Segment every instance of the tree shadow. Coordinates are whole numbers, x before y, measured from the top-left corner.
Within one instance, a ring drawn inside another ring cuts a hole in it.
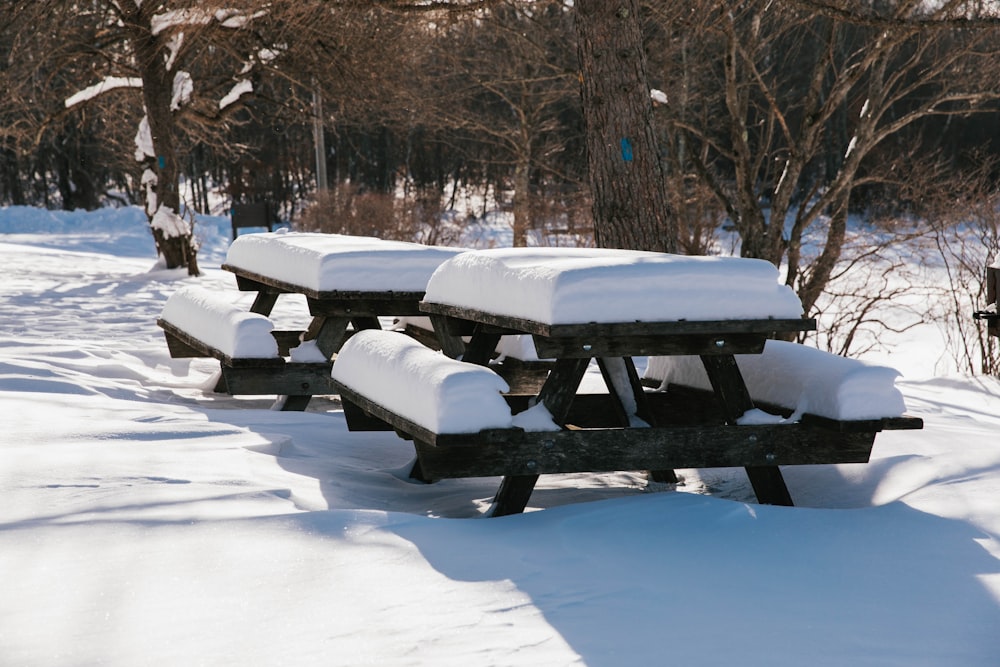
[[[656,664],[882,665],[993,665],[1000,646],[1000,607],[981,579],[1000,575],[1000,563],[975,542],[984,536],[966,524],[922,513],[900,503],[858,510],[824,510],[756,506],[688,494],[656,494],[483,521],[425,521],[400,523],[388,529],[412,542],[435,569],[451,580],[479,582],[512,581],[587,665]]]

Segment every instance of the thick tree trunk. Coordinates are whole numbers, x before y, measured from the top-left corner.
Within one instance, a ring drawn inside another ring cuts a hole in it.
[[[143,85],[143,99],[155,156],[146,164],[156,176],[154,189],[157,205],[151,210],[147,207],[157,247],[168,268],[188,267],[190,275],[197,275],[196,250],[190,230],[180,231],[177,225],[158,226],[154,218],[160,209],[166,209],[179,219],[181,209],[179,191],[179,168],[175,146],[174,127],[171,106],[173,91],[173,73],[165,67],[165,52],[159,39],[148,29],[150,17],[145,16],[146,7],[136,3],[134,7],[133,21],[129,26],[131,40]]]
[[[676,218],[671,212],[655,134],[637,0],[576,0],[576,18],[583,112],[586,125],[589,175],[592,189],[595,239],[598,246],[676,252],[678,235]]]

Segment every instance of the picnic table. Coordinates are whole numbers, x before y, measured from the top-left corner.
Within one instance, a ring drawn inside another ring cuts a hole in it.
[[[369,365],[362,371],[336,367],[333,373],[351,428],[376,428],[367,418],[373,417],[413,440],[417,456],[413,476],[426,480],[454,477],[503,476],[491,512],[494,517],[524,511],[539,474],[628,470],[650,470],[658,480],[671,480],[675,468],[744,467],[760,503],[792,505],[779,465],[867,462],[876,432],[893,428],[921,428],[920,420],[898,415],[849,420],[800,414],[790,421],[794,409],[768,404],[775,418],[766,423],[745,420],[757,407],[737,364],[737,355],[761,355],[769,338],[815,329],[816,321],[802,317],[800,304],[790,289],[778,283],[776,268],[765,262],[735,258],[700,258],[625,251],[538,248],[471,251],[443,263],[431,277],[420,310],[430,315],[442,340],[469,337],[461,361],[449,366],[428,357],[424,381],[445,383],[440,378],[476,375],[463,366],[487,364],[501,335],[531,335],[539,358],[552,359],[552,368],[537,395],[505,393],[508,422],[493,404],[496,386],[481,378],[482,389],[462,385],[464,394],[441,392],[441,403],[452,402],[474,412],[477,399],[489,416],[483,421],[462,418],[452,424],[424,420],[424,412],[450,408],[430,403],[413,412],[405,399],[388,405],[374,368],[382,367],[384,384],[405,382],[403,367],[418,368],[419,351],[389,336],[360,342]],[[710,388],[674,387],[667,391],[646,391],[632,358],[638,357],[696,357],[708,378]],[[581,380],[594,359],[609,390],[605,395],[580,393]],[[550,427],[517,417],[543,408]]]
[[[222,362],[223,378],[216,390],[237,394],[277,394],[285,396],[282,410],[305,410],[312,395],[335,393],[329,378],[333,359],[347,337],[355,331],[381,328],[380,317],[416,316],[430,275],[440,263],[459,253],[461,249],[334,234],[279,232],[241,235],[232,242],[222,268],[235,274],[238,290],[257,293],[247,312],[268,319],[281,295],[289,294],[305,295],[309,319],[300,330],[280,330],[273,328],[268,334],[276,340],[277,352],[242,356],[212,344],[207,333],[192,335],[190,320],[199,318],[224,324],[223,320],[235,320],[238,314],[217,315],[223,307],[202,296],[190,300],[202,305],[200,313],[180,324],[161,317],[160,326],[167,330],[172,356],[214,356]]]

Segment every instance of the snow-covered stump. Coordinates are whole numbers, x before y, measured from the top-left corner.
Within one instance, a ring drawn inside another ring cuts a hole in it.
[[[335,393],[330,378],[331,362],[292,362],[284,359],[292,332],[276,331],[271,320],[264,315],[243,310],[216,294],[200,288],[189,287],[178,291],[167,300],[157,324],[163,329],[172,358],[210,357],[219,360],[222,377],[215,391],[238,395],[274,395],[287,397],[283,403],[283,410],[303,410],[308,396]]]

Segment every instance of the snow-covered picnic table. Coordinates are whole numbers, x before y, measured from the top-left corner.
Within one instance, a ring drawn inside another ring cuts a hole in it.
[[[283,231],[242,235],[232,242],[222,268],[235,274],[239,290],[257,292],[248,312],[240,310],[219,296],[195,290],[180,291],[167,302],[159,324],[167,331],[172,356],[214,356],[222,362],[223,380],[218,389],[234,394],[284,394],[283,410],[304,410],[312,395],[332,393],[330,374],[332,359],[352,331],[380,328],[379,316],[417,316],[428,279],[439,264],[463,251],[459,249],[344,235],[287,232]],[[276,331],[268,318],[281,294],[303,294],[306,298],[310,319],[304,330]]]
[[[539,474],[649,469],[656,479],[670,481],[675,468],[745,467],[761,503],[792,505],[779,465],[867,462],[876,432],[888,428],[921,428],[920,420],[890,413],[859,420],[821,419],[768,403],[778,413],[762,420],[735,357],[761,355],[769,338],[814,329],[815,321],[803,317],[797,296],[778,281],[778,271],[769,263],[752,259],[680,256],[604,249],[535,248],[470,251],[443,262],[431,276],[420,309],[431,316],[441,339],[470,336],[461,361],[446,358],[392,332],[365,332],[346,343],[332,372],[352,428],[375,428],[363,415],[371,415],[413,439],[417,454],[414,476],[427,480],[449,477],[504,476],[491,513],[496,516],[524,511]],[[553,359],[553,366],[538,395],[514,395],[485,369],[501,335],[531,335],[539,358]],[[669,391],[646,391],[632,361],[634,357],[691,357],[698,359],[708,387],[674,387]],[[597,361],[609,393],[581,394],[578,387],[592,359]]]

